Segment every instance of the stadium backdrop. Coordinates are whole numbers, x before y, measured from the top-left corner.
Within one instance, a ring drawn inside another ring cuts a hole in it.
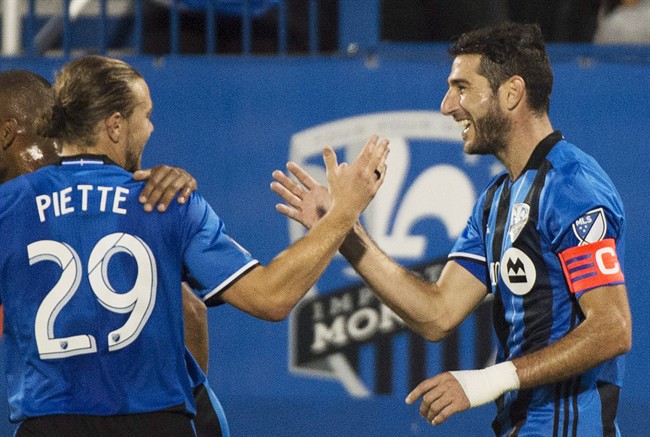
[[[434,280],[455,237],[460,233],[476,196],[500,166],[492,158],[463,156],[457,126],[438,112],[451,62],[442,52],[437,56],[409,60],[387,57],[319,58],[202,57],[128,58],[149,82],[154,102],[154,132],[145,151],[144,166],[166,163],[185,167],[198,179],[200,190],[225,221],[230,234],[265,264],[303,232],[274,210],[277,198],[270,190],[271,173],[290,159],[304,165],[322,181],[325,175],[319,151],[325,143],[335,147],[341,159],[352,160],[371,132],[392,138],[387,181],[362,219],[386,252],[423,275]],[[339,256],[287,322],[265,323],[226,306],[210,309],[210,381],[227,411],[233,436],[425,436],[487,436],[494,407],[488,406],[460,414],[438,428],[429,427],[419,416],[418,406],[406,406],[403,400],[412,385],[445,369],[482,367],[492,359],[493,347],[488,301],[444,344],[430,344],[413,334],[364,287]],[[619,418],[624,436],[642,436],[650,429],[648,378],[650,359],[650,272],[650,173],[648,166],[650,127],[650,64],[622,58],[576,56],[567,48],[551,53],[556,77],[551,109],[553,124],[568,138],[598,159],[620,190],[627,209],[628,227],[625,269],[634,322],[634,348],[629,355]],[[27,68],[52,79],[63,60],[26,58],[0,59],[0,69]],[[0,436],[12,435],[4,395],[0,404]]]

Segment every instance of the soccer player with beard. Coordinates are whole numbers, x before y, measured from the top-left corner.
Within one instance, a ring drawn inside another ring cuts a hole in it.
[[[0,72],[0,122],[2,129],[0,136],[0,184],[26,173],[30,173],[47,165],[54,165],[60,160],[57,141],[41,136],[36,132],[35,123],[53,106],[53,95],[50,83],[43,77],[25,70],[7,70]],[[185,342],[189,351],[186,355],[188,371],[193,382],[196,407],[195,427],[199,436],[228,436],[228,425],[220,403],[208,385],[204,371],[207,371],[208,351],[207,317],[205,304],[192,292],[187,284],[183,284],[183,310],[185,325]],[[163,165],[159,165],[151,169],[138,171],[133,177],[148,180],[140,195],[140,200],[146,210],[151,211],[155,206],[162,213],[176,195],[182,204],[196,188],[196,180],[184,170]],[[3,309],[0,305],[0,321]]]
[[[322,274],[344,239],[383,182],[389,141],[372,136],[354,163],[340,166],[332,148],[323,149],[332,196],[332,207],[302,240],[298,240],[264,267],[226,233],[224,223],[198,193],[193,193],[183,205],[172,202],[165,214],[146,214],[138,201],[144,183],[134,180],[131,172],[139,168],[142,151],[154,128],[150,118],[153,106],[147,83],[134,68],[120,60],[90,55],[67,63],[58,75],[54,85],[54,103],[47,131],[61,142],[61,162],[18,177],[0,186],[0,227],[7,250],[0,252],[0,295],[5,311],[8,390],[12,419],[21,422],[16,435],[62,436],[197,436],[191,417],[196,410],[187,366],[181,313],[181,271],[208,307],[226,302],[260,319],[282,321]]]
[[[496,435],[558,435],[619,436],[616,413],[623,373],[623,356],[631,349],[631,318],[623,271],[625,220],[622,202],[611,180],[595,160],[567,141],[552,126],[549,115],[553,76],[541,33],[538,25],[505,24],[464,34],[451,46],[450,54],[454,57],[441,112],[460,122],[466,154],[492,154],[501,161],[507,170],[493,179],[479,197],[462,235],[458,238],[437,283],[430,283],[400,266],[381,251],[358,223],[339,250],[377,295],[413,329],[432,342],[444,339],[491,293],[494,298],[494,326],[498,341],[497,363],[484,369],[445,372],[421,382],[405,399],[409,405],[421,397],[420,414],[435,426],[454,414],[496,400],[498,412],[492,426]],[[271,188],[285,200],[276,209],[309,228],[330,205],[327,190],[293,162],[287,168],[298,179],[300,185],[278,170]]]

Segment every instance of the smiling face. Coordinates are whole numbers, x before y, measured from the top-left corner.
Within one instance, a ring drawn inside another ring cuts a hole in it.
[[[463,127],[462,136],[464,143],[464,151],[469,154],[492,154],[497,156],[506,148],[506,139],[511,127],[511,121],[503,111],[500,105],[498,93],[493,93],[487,78],[478,73],[481,59],[481,55],[459,55],[454,59],[448,81],[448,90],[441,103],[441,112],[446,115],[450,115]]]

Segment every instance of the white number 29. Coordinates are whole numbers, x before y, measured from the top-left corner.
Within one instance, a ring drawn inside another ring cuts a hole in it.
[[[119,350],[131,344],[138,336],[148,320],[155,305],[157,285],[157,269],[155,259],[150,249],[144,241],[137,237],[126,233],[113,233],[102,238],[93,248],[88,261],[88,279],[94,294],[102,306],[110,311],[118,313],[131,313],[124,325],[108,334],[108,345],[109,351]],[[77,291],[83,273],[79,256],[71,246],[61,242],[50,240],[41,240],[28,245],[27,249],[30,265],[43,261],[52,261],[58,264],[63,270],[60,278],[43,300],[36,314],[35,335],[37,346],[41,359],[54,359],[97,352],[95,337],[83,334],[66,337],[54,337],[54,327],[55,321],[60,312]],[[128,292],[118,293],[111,287],[108,277],[108,267],[111,257],[118,253],[128,253],[135,259],[138,273],[133,286]]]

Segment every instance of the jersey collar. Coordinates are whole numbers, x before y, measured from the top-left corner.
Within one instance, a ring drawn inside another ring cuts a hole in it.
[[[106,155],[84,154],[78,154],[80,155],[61,156],[57,164],[61,166],[66,165],[78,165],[82,166],[89,165],[102,165],[106,164],[120,166],[112,160]]]
[[[546,157],[555,144],[564,138],[560,131],[554,131],[542,140],[535,148],[522,172],[522,174],[528,170],[538,169],[544,161]]]

